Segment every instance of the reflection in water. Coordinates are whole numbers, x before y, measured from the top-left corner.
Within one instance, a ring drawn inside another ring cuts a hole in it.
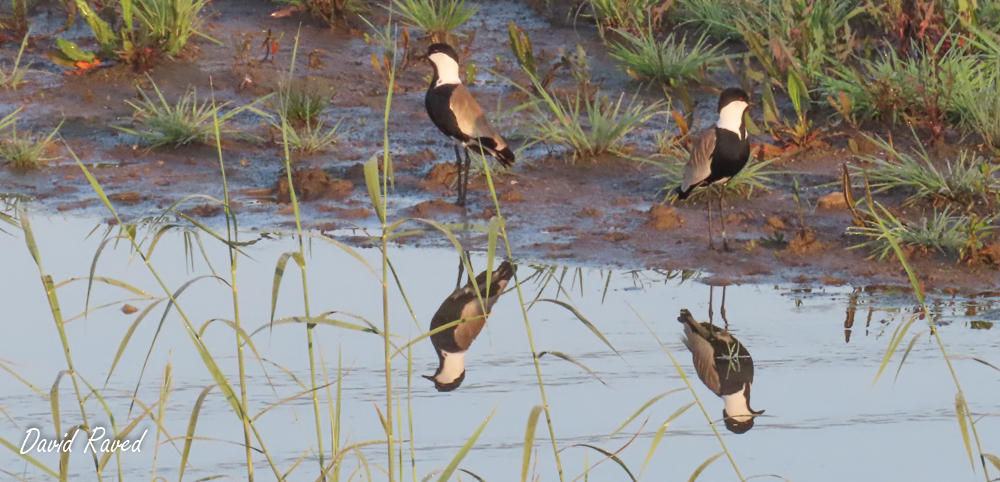
[[[765,412],[750,409],[750,395],[754,372],[752,359],[746,348],[726,330],[707,322],[699,324],[687,309],[682,309],[678,321],[684,324],[684,342],[692,354],[694,363],[698,376],[709,389],[724,400],[723,418],[727,429],[736,434],[742,434],[754,427],[754,416]]]
[[[439,359],[439,365],[434,375],[424,377],[434,382],[436,390],[444,392],[454,390],[460,386],[465,376],[464,356],[467,350],[484,326],[491,310],[514,274],[514,267],[505,260],[492,275],[490,285],[487,285],[487,270],[481,273],[476,277],[474,285],[471,279],[464,287],[458,288],[444,301],[432,318],[430,329],[433,330],[458,320],[468,320],[462,323],[438,332],[430,337]],[[462,276],[462,268],[460,263],[459,284]],[[486,317],[481,309],[485,302]],[[479,288],[478,294],[475,287]]]

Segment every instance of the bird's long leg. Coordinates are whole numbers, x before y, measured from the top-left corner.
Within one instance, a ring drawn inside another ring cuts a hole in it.
[[[466,258],[464,253],[460,254],[458,273],[458,276],[456,284],[456,291],[461,287],[461,283],[464,272],[464,265]]]
[[[713,324],[713,317],[714,313],[713,308],[713,304],[714,286],[710,286],[710,296],[708,314],[710,326],[711,325]]]
[[[464,183],[462,177],[462,160],[460,148],[458,143],[454,144],[456,156],[456,173],[457,177],[456,184],[457,191],[456,198],[456,205],[462,206],[464,204],[462,198],[462,192]]]
[[[470,150],[467,147],[465,153],[466,154],[465,165],[465,186],[463,190],[463,201],[462,205],[464,206],[466,202],[468,187],[471,164]]]
[[[712,228],[712,205],[710,197],[706,203],[708,207],[708,225],[709,241],[709,245],[708,249],[710,250],[714,249],[713,241]]]
[[[725,323],[725,327],[728,331],[729,325],[728,320],[726,316],[725,304],[726,294],[726,286],[722,286],[722,298],[720,306],[720,312],[721,316]]]
[[[725,191],[725,186],[720,190],[719,201],[719,211],[720,221],[722,229],[723,245],[723,251],[730,252],[731,250],[728,245],[725,224],[725,216],[724,212],[723,203]]]

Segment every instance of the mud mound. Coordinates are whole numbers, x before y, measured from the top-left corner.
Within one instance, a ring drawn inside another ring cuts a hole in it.
[[[298,201],[307,201],[325,198],[344,198],[351,195],[354,189],[354,184],[349,181],[331,179],[323,170],[318,167],[299,169],[292,171],[292,179]],[[287,177],[283,176],[277,181],[277,198],[279,203],[287,203],[292,201],[288,187]]]

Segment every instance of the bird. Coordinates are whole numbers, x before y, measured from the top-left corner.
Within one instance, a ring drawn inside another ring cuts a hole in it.
[[[754,416],[763,414],[765,410],[755,411],[750,408],[750,398],[754,372],[753,361],[745,346],[741,343],[726,330],[707,323],[698,323],[687,309],[681,309],[678,319],[684,326],[684,334],[683,341],[692,354],[696,372],[701,380],[711,391],[724,400],[723,416],[726,428],[735,434],[742,434],[754,427]]]
[[[434,382],[435,388],[441,392],[453,391],[461,385],[465,377],[465,354],[484,326],[493,307],[513,276],[516,269],[510,262],[504,261],[492,274],[489,285],[486,284],[488,271],[484,271],[477,276],[474,285],[472,279],[463,287],[457,288],[441,305],[432,318],[430,329],[434,330],[457,320],[467,320],[462,323],[431,335],[431,340],[439,358],[439,365],[434,375],[424,377]],[[482,310],[485,306],[485,316]]]
[[[750,144],[744,120],[744,114],[749,107],[749,95],[741,88],[726,88],[720,95],[718,103],[719,118],[715,126],[701,131],[695,135],[689,159],[685,167],[683,181],[676,193],[679,200],[685,200],[695,188],[708,186],[719,183],[726,183],[746,166],[750,156]],[[720,221],[722,225],[723,250],[730,251],[726,235],[723,213],[723,189],[719,194]],[[709,232],[709,249],[713,249],[711,202],[708,202]]]
[[[515,155],[497,131],[492,127],[479,105],[469,92],[459,77],[459,57],[452,47],[443,43],[436,43],[429,46],[426,55],[422,56],[432,63],[435,71],[425,97],[425,105],[429,118],[440,131],[455,141],[456,164],[458,171],[456,206],[465,206],[471,160],[469,156],[469,149],[495,158],[505,167],[510,168],[515,162]],[[465,161],[464,170],[462,165],[461,150],[465,150]]]

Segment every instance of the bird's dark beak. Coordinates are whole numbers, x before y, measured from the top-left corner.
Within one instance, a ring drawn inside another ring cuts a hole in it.
[[[434,377],[433,376],[423,375],[422,376],[422,377],[427,379],[433,382],[437,383]]]

